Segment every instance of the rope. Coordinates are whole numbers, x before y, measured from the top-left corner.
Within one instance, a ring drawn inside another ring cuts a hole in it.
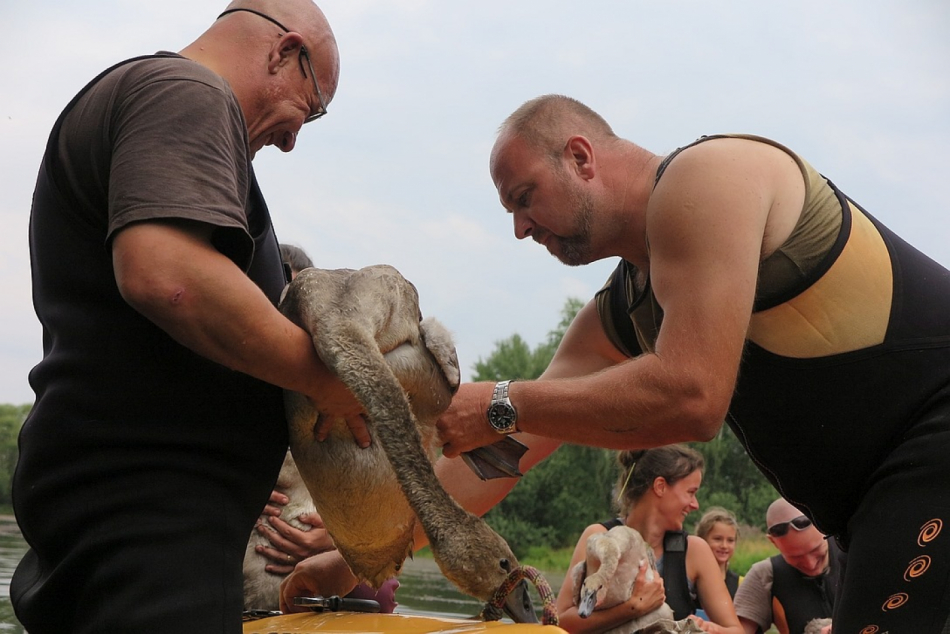
[[[543,603],[542,620],[543,625],[558,625],[558,620],[555,596],[549,584],[537,569],[530,566],[522,566],[511,571],[503,584],[496,590],[491,599],[484,607],[480,616],[483,620],[490,621],[500,620],[503,615],[502,607],[505,603],[507,597],[522,579],[528,579],[534,584]]]

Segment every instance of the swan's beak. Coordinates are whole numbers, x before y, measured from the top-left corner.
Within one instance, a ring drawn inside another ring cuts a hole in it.
[[[580,600],[577,606],[578,615],[582,618],[586,618],[595,610],[597,599],[597,592],[586,587],[582,587],[580,594]]]
[[[528,583],[523,578],[508,595],[503,610],[515,623],[538,623],[539,620],[533,606],[531,598],[528,591]]]

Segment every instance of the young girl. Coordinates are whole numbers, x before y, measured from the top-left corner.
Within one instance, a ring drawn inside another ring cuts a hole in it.
[[[721,507],[710,507],[701,518],[695,529],[696,535],[708,543],[718,563],[731,597],[734,597],[741,579],[739,575],[727,567],[734,553],[739,535],[737,520],[731,512]]]
[[[621,471],[617,495],[621,513],[618,519],[589,526],[580,537],[571,562],[571,568],[586,557],[586,542],[590,536],[621,524],[634,528],[653,549],[661,575],[648,583],[642,566],[629,600],[611,608],[595,611],[584,620],[579,616],[573,602],[572,581],[569,574],[561,588],[557,603],[561,627],[570,632],[596,632],[615,627],[654,610],[665,601],[674,611],[676,620],[693,615],[701,603],[710,620],[692,617],[704,631],[716,634],[743,634],[717,563],[707,543],[697,536],[686,536],[682,529],[684,518],[699,507],[695,496],[702,480],[703,457],[697,452],[682,445],[672,445],[643,451],[624,451],[618,455]]]

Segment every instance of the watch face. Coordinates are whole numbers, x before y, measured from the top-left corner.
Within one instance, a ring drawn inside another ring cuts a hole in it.
[[[488,409],[488,417],[492,427],[498,430],[504,430],[508,429],[514,425],[516,421],[516,413],[513,407],[505,403],[495,403]]]

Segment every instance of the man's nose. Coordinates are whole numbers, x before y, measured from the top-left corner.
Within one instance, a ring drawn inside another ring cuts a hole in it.
[[[288,131],[282,134],[279,141],[278,146],[281,151],[286,153],[291,151],[294,149],[296,141],[296,133]]]
[[[526,213],[516,212],[513,215],[514,235],[518,240],[522,240],[531,236],[534,229],[534,224]]]

